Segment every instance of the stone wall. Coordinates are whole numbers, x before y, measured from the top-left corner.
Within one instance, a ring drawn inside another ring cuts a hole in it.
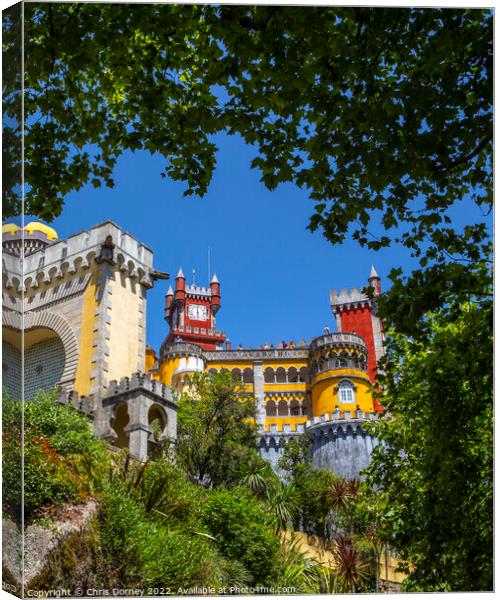
[[[279,474],[278,462],[288,441],[304,432],[308,433],[312,443],[312,463],[315,467],[329,469],[337,475],[346,478],[359,477],[362,470],[368,466],[372,451],[379,441],[367,432],[363,425],[376,418],[375,414],[358,411],[341,411],[337,410],[332,413],[312,418],[297,432],[279,432],[263,434],[260,439],[260,452],[262,457],[271,463],[275,471]]]
[[[368,466],[373,449],[378,442],[367,433],[360,424],[354,424],[345,426],[328,424],[322,424],[312,432],[313,436],[312,461],[314,466],[320,468],[328,468],[341,477],[348,478],[359,477],[360,472]]]

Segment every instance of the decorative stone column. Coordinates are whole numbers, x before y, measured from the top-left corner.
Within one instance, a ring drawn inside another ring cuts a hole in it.
[[[172,410],[168,412],[168,414],[165,435],[167,437],[171,440],[176,440],[177,436],[177,414],[176,410]]]
[[[129,451],[131,456],[145,462],[148,455],[148,440],[151,432],[148,421],[148,413],[153,401],[140,393],[135,395],[128,403],[128,407],[130,418],[129,425],[125,428],[125,432],[129,433]]]
[[[259,430],[264,430],[265,428],[266,414],[264,388],[264,377],[262,361],[254,361],[253,367],[254,375],[254,395],[257,402],[256,423]]]

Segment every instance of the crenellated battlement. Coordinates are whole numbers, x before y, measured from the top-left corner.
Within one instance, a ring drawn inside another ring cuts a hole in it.
[[[330,304],[334,312],[343,308],[355,308],[361,306],[371,306],[371,299],[365,294],[359,291],[358,288],[353,288],[348,292],[347,288],[342,288],[338,294],[336,290],[330,291]]]
[[[358,409],[353,411],[345,410],[343,411],[337,408],[336,410],[331,413],[326,413],[316,417],[313,417],[307,421],[306,426],[308,430],[318,425],[321,425],[333,423],[347,426],[354,423],[359,424],[363,422],[372,421],[377,419],[376,413],[366,412]]]
[[[354,333],[335,332],[333,333],[328,333],[313,339],[311,342],[309,349],[310,354],[314,354],[318,350],[324,348],[330,348],[346,346],[348,347],[355,348],[362,351],[366,354],[367,350],[366,345],[362,337]]]
[[[72,407],[82,414],[94,420],[95,410],[95,402],[93,396],[81,396],[75,391],[71,391],[63,390],[55,401],[61,404],[70,406]]]
[[[173,401],[172,394],[169,387],[157,380],[153,379],[147,374],[140,372],[135,372],[129,377],[122,377],[119,382],[115,380],[110,381],[106,391],[105,398],[109,399],[115,396],[136,391],[148,391],[168,401]]]
[[[160,355],[161,361],[168,357],[169,358],[181,357],[190,356],[204,357],[204,353],[202,348],[198,345],[186,342],[177,342],[172,344],[168,344],[164,341],[160,349]]]
[[[189,286],[189,283],[186,287],[186,293],[193,297],[212,297],[212,290],[208,287],[198,286],[194,284]]]
[[[103,246],[109,238],[113,245],[111,256],[107,261],[116,265],[120,272],[126,273],[129,277],[134,278],[142,285],[149,288],[153,286],[152,279],[157,275],[153,267],[153,253],[149,248],[121,229],[111,221],[106,221],[87,230],[73,235],[65,239],[56,240],[33,251],[25,257],[22,272],[19,257],[8,252],[4,253],[4,267],[5,285],[7,289],[11,288],[19,293],[38,288],[42,284],[47,284],[62,279],[67,275],[75,274],[79,270],[89,269],[94,262],[99,262]]]

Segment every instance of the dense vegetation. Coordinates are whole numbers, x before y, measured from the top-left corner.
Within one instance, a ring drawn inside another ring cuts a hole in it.
[[[268,464],[260,458],[256,447],[254,400],[242,398],[229,375],[203,375],[193,379],[191,389],[179,398],[179,443],[176,450],[168,443],[158,447],[152,459],[145,464],[135,462],[124,452],[109,451],[103,442],[97,441],[91,423],[71,407],[56,402],[54,393],[40,392],[34,401],[26,403],[24,448],[25,514],[27,523],[49,523],[61,503],[81,503],[93,497],[99,501],[97,532],[99,564],[94,566],[102,588],[158,587],[177,591],[197,587],[253,589],[293,588],[294,592],[312,592],[373,589],[376,584],[376,557],[371,548],[362,544],[364,529],[347,528],[344,508],[338,509],[332,500],[334,485],[357,485],[340,481],[329,472],[312,468],[304,445],[300,451],[302,459],[298,462],[296,445],[291,445],[283,460],[285,479],[280,481]],[[4,436],[4,512],[18,519],[20,491],[19,446],[12,434],[20,424],[20,403],[5,396],[3,416]],[[315,550],[307,552],[294,533],[302,524],[302,530],[312,535]],[[320,561],[313,553],[329,548],[328,560]],[[195,465],[207,465],[202,474]],[[222,480],[219,465],[226,465]],[[230,432],[221,423],[230,423]]]
[[[24,515],[27,520],[31,520],[39,507],[49,503],[84,500],[90,493],[92,488],[87,478],[83,476],[80,468],[83,463],[90,465],[104,464],[107,460],[105,451],[101,443],[96,440],[95,433],[90,423],[79,415],[73,408],[55,403],[57,392],[48,393],[39,392],[35,400],[24,405],[24,452],[21,456],[21,440],[22,406],[19,401],[10,399],[4,389],[2,414],[3,440],[3,502],[9,513],[19,521],[21,512],[21,481],[24,476]],[[24,471],[21,470],[22,458],[24,459]]]
[[[493,432],[492,301],[486,298],[482,303],[473,302],[462,305],[458,314],[452,306],[426,318],[426,334],[415,338],[392,332],[387,338],[388,351],[385,374],[378,377],[383,389],[382,398],[388,412],[374,427],[374,432],[386,445],[376,447],[370,466],[368,482],[378,489],[383,508],[379,517],[389,535],[391,544],[398,549],[403,559],[412,564],[412,571],[405,584],[407,589],[415,591],[448,590],[491,590],[493,583]]]

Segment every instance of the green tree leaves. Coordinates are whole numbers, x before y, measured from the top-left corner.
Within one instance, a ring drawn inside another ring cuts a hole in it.
[[[462,304],[459,314],[451,307],[427,316],[425,334],[416,338],[390,332],[384,374],[379,376],[386,413],[373,428],[373,432],[383,443],[375,449],[368,472],[370,483],[380,491],[386,504],[381,523],[389,534],[390,542],[413,568],[405,585],[408,590],[430,591],[444,585],[455,591],[492,589],[492,481],[493,442],[492,411],[493,372],[492,361],[492,302],[486,300],[480,305],[474,303]]]
[[[424,271],[430,263],[456,261],[445,255],[447,229],[464,238],[464,257],[490,237],[483,223],[492,206],[492,12],[487,10],[185,5],[28,4],[25,8],[25,144],[26,212],[49,221],[61,213],[66,194],[87,184],[112,186],[115,162],[124,151],[142,149],[165,157],[163,176],[186,182],[185,195],[205,195],[216,166],[215,133],[238,134],[258,151],[251,164],[269,190],[286,181],[307,189],[316,207],[309,224],[311,231],[320,230],[334,244],[350,236],[374,250],[400,243],[419,259]],[[19,119],[3,124],[6,144],[4,211],[6,217],[20,212],[18,145],[21,127]],[[19,85],[14,76],[5,78],[4,115],[17,116]],[[465,232],[456,223],[449,210],[465,200],[478,208]],[[14,59],[19,27],[15,19],[4,18],[4,54]],[[393,272],[392,279],[409,288],[412,282],[398,279]]]
[[[230,375],[194,374],[191,379],[188,390],[183,393],[178,404],[178,424],[177,455],[180,462],[194,481],[213,486],[239,481],[251,470],[253,466],[262,462],[257,452],[256,433],[254,422],[255,414],[255,401],[251,398],[240,395]]]
[[[248,142],[258,146],[264,183],[271,188],[281,181],[291,181],[308,188],[313,199],[327,202],[328,210],[310,226],[321,226],[329,240],[340,241],[346,233],[344,215],[349,223],[375,201],[390,222],[393,213],[400,222],[421,193],[428,199],[427,217],[433,205],[443,208],[472,193],[475,182],[483,184],[491,179],[491,164],[484,158],[491,154],[492,123],[492,15],[487,11],[472,10],[156,5],[135,6],[34,4],[26,6],[26,174],[30,189],[27,198],[29,212],[41,215],[43,201],[52,203],[44,218],[58,215],[65,195],[92,178],[110,185],[113,165],[123,150],[143,148],[164,155],[167,175],[187,182],[186,194],[205,194],[215,166],[215,148],[208,136],[221,130],[240,134]],[[5,52],[14,46],[15,27],[4,21]],[[92,146],[92,158],[87,161],[83,147]],[[488,201],[481,192],[477,201]]]

